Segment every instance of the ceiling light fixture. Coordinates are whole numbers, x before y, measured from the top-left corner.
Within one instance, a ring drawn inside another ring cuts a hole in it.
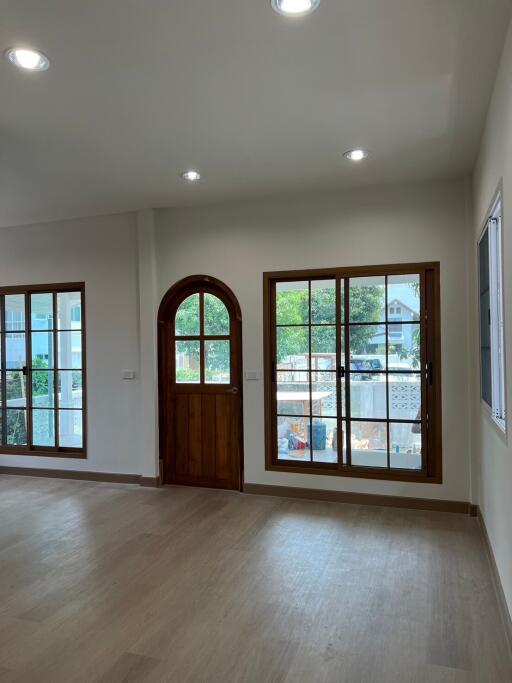
[[[35,71],[44,71],[48,69],[50,64],[48,57],[39,51],[23,48],[10,48],[5,53],[6,58],[13,64],[18,67],[26,70]]]
[[[274,10],[280,14],[287,16],[303,16],[312,13],[317,8],[320,3],[320,0],[271,0],[271,5]]]
[[[184,171],[180,173],[180,177],[185,180],[190,182],[194,182],[199,181],[201,177],[200,173],[196,170],[190,169],[191,170]]]
[[[369,156],[369,152],[367,150],[359,149],[354,149],[348,151],[344,153],[344,157],[351,161],[357,162],[365,159]]]

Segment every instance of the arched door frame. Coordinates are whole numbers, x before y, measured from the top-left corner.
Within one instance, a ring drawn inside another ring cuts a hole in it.
[[[168,366],[167,355],[169,351],[165,345],[167,335],[165,325],[173,324],[177,310],[183,301],[192,294],[201,291],[215,295],[225,304],[230,314],[231,324],[231,337],[236,338],[238,353],[237,372],[231,383],[237,385],[239,393],[240,405],[239,430],[239,452],[240,456],[239,467],[239,490],[243,490],[244,455],[243,446],[243,381],[242,320],[241,309],[237,298],[231,289],[220,280],[212,276],[202,274],[189,276],[180,280],[170,287],[163,297],[158,310],[158,391],[159,433],[159,456],[164,484],[168,483],[165,479],[166,466],[165,459],[169,450],[167,441],[171,435],[168,426],[170,412],[169,408],[172,395],[165,373]]]

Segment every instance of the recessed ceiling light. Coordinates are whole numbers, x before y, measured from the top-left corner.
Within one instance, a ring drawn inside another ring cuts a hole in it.
[[[274,10],[282,15],[291,16],[303,16],[312,12],[317,8],[320,3],[320,0],[271,0],[271,4]]]
[[[355,150],[350,150],[344,153],[344,157],[352,161],[360,161],[368,157],[370,153],[366,150],[360,149],[353,149]]]
[[[189,169],[191,170],[184,171],[179,174],[181,178],[190,182],[194,182],[200,180],[201,176],[199,172],[197,170]]]
[[[10,48],[5,53],[6,58],[13,64],[18,67],[26,70],[37,71],[44,71],[48,69],[50,63],[48,57],[42,53],[31,49],[21,48]]]

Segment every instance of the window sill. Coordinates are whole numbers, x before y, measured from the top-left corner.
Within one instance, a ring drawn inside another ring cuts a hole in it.
[[[492,411],[488,404],[481,399],[481,405],[482,413],[491,425],[493,430],[497,433],[498,437],[502,440],[505,445],[508,445],[508,436],[506,424],[506,421],[499,421],[492,415]]]
[[[273,464],[266,464],[266,471],[272,471],[330,476],[352,477],[366,479],[375,479],[393,481],[422,483],[435,484],[443,484],[442,475],[430,476],[421,471],[392,470],[393,471],[376,468],[366,467],[357,467],[345,468],[329,466],[306,466],[302,463],[292,464]]]
[[[25,456],[48,457],[67,459],[87,459],[87,455],[85,451],[76,449],[72,450],[61,449],[57,450],[43,449],[33,449],[26,447],[18,447],[0,446],[0,455]]]

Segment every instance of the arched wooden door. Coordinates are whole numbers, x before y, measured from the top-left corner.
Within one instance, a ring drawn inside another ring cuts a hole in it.
[[[186,278],[175,285],[167,292],[161,304],[158,317],[159,339],[160,454],[164,483],[222,488],[240,490],[242,478],[242,357],[241,312],[237,299],[228,287],[215,278],[200,275]]]

